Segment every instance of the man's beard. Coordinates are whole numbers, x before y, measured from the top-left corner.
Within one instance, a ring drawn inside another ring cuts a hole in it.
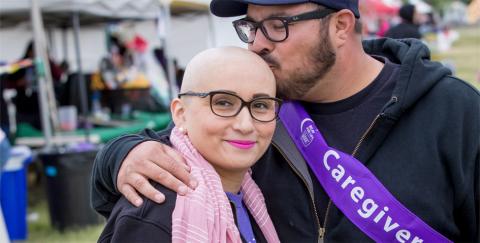
[[[301,99],[313,87],[318,83],[331,68],[334,64],[336,60],[336,55],[329,40],[329,35],[327,26],[322,26],[320,33],[320,37],[319,42],[308,55],[306,65],[300,67],[294,70],[283,77],[278,77],[276,74],[277,94],[280,98],[287,99]],[[280,68],[279,62],[267,54],[262,56],[265,61],[274,68]]]

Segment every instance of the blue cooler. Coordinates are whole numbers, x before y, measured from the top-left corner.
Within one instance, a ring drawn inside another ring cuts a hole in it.
[[[4,218],[8,233],[11,240],[25,240],[27,237],[27,194],[26,165],[32,161],[32,154],[30,148],[23,146],[14,146],[11,151],[10,158],[4,166],[1,177],[0,188],[0,200]]]

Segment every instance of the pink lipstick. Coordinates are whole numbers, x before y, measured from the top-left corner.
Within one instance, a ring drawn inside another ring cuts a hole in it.
[[[252,148],[255,144],[255,142],[254,141],[244,140],[228,140],[227,142],[231,144],[233,146],[240,149],[248,149]]]

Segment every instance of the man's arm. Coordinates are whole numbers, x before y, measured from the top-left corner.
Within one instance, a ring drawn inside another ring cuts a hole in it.
[[[141,134],[133,135],[126,135],[113,140],[100,150],[96,157],[92,173],[91,194],[91,203],[93,208],[98,212],[106,217],[108,217],[113,207],[122,194],[133,204],[137,206],[141,205],[143,201],[137,192],[142,194],[154,201],[160,203],[164,201],[164,195],[155,189],[153,187],[148,180],[152,179],[182,195],[186,193],[187,189],[185,184],[196,186],[195,181],[190,181],[189,174],[189,169],[185,164],[182,157],[169,147],[169,135],[173,126],[169,126],[168,128],[157,133],[151,130],[144,130]]]
[[[169,132],[172,129],[167,129],[160,132],[158,135],[151,131],[145,130],[141,133],[122,136],[115,139],[109,142],[97,153],[93,167],[91,182],[91,203],[93,208],[102,215],[108,217],[116,202],[120,198],[121,194],[116,187],[116,181],[119,169],[123,161],[128,154],[134,147],[143,142],[150,141],[161,141],[162,134]]]

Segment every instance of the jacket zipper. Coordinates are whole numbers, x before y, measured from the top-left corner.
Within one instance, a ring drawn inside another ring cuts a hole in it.
[[[305,186],[309,192],[310,197],[310,201],[312,204],[314,211],[315,218],[317,223],[319,236],[317,242],[321,242],[320,241],[323,237],[325,230],[320,223],[320,220],[317,211],[314,201],[313,193],[309,190],[308,189],[308,184],[305,180],[305,179],[300,173],[293,165],[292,163],[281,149],[274,143],[271,144],[282,154],[282,155],[285,159],[289,165],[290,167],[295,173],[303,182]]]
[[[352,152],[352,156],[355,157],[356,153],[357,153],[360,146],[363,142],[366,137],[370,132],[380,117],[384,116],[385,113],[381,112],[383,113],[378,114],[373,121],[369,126],[362,136]],[[398,101],[398,98],[395,96],[392,96],[391,101],[390,99],[389,103],[385,106],[388,107]]]
[[[375,124],[376,124],[377,120],[381,117],[383,113],[378,115],[377,115],[366,131],[362,136],[357,144],[354,149],[351,155],[354,157],[355,157],[356,153],[357,153],[360,146],[361,145],[368,134],[372,129]]]

